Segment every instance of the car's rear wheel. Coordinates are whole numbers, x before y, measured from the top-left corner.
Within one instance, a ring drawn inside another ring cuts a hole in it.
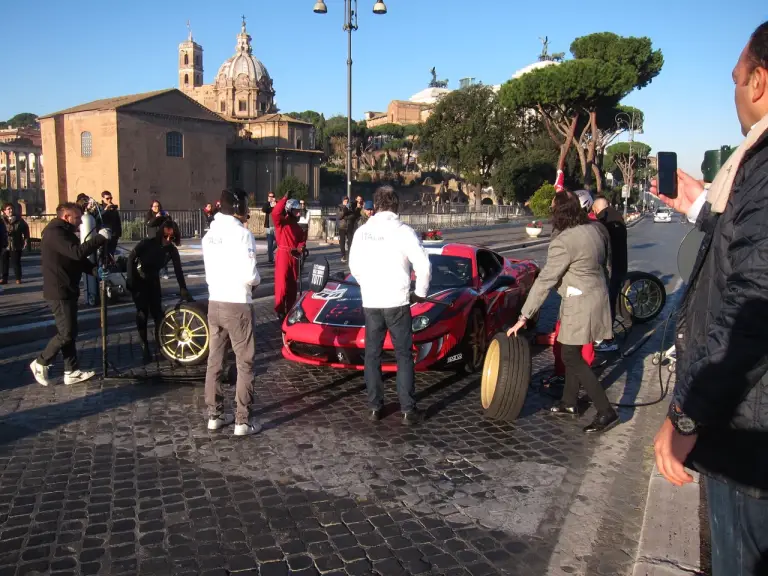
[[[482,311],[479,307],[475,307],[471,311],[468,318],[464,335],[460,347],[462,355],[462,367],[465,372],[470,373],[474,373],[478,371],[482,368],[486,350],[486,335],[484,315]]]
[[[210,333],[206,313],[198,304],[182,303],[166,311],[157,329],[157,337],[161,352],[169,361],[190,366],[202,364],[207,360],[210,343]]]
[[[626,278],[619,297],[620,311],[622,316],[634,323],[640,324],[648,322],[656,318],[662,310],[666,301],[666,289],[660,279],[651,273],[635,271],[627,274]]]
[[[512,421],[518,417],[524,404],[531,378],[531,358],[530,345],[526,337],[520,336],[507,337],[505,332],[496,333],[489,346],[483,366],[481,385],[481,402],[486,418]]]

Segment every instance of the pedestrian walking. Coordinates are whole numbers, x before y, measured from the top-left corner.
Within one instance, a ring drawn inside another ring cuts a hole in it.
[[[356,232],[349,259],[350,271],[360,285],[365,321],[365,350],[364,371],[371,421],[380,420],[384,402],[381,362],[385,337],[389,331],[394,348],[397,366],[396,384],[404,424],[413,425],[421,421],[421,414],[417,409],[415,396],[412,321],[410,308],[411,300],[417,301],[427,296],[431,277],[431,264],[414,230],[399,220],[399,199],[392,186],[382,186],[375,191],[374,202],[376,213]],[[411,273],[415,273],[415,291],[411,294]]]
[[[8,203],[3,205],[2,214],[2,219],[7,238],[7,246],[5,250],[0,250],[0,284],[8,284],[10,266],[13,266],[16,284],[21,284],[22,280],[22,256],[23,250],[27,247],[29,239],[29,228],[25,221],[20,216],[16,215],[12,204]]]
[[[267,201],[262,208],[262,212],[264,213],[264,228],[266,233],[268,262],[272,265],[274,262],[274,252],[276,247],[275,236],[275,228],[271,216],[273,210],[276,204],[275,194],[272,191],[268,192]]]
[[[147,329],[149,315],[154,319],[156,343],[158,329],[163,316],[162,301],[162,293],[160,283],[160,271],[166,268],[169,262],[173,263],[174,271],[180,290],[181,299],[189,302],[193,300],[187,289],[180,258],[177,247],[180,243],[180,233],[177,225],[169,218],[157,230],[157,237],[143,239],[131,250],[127,261],[126,288],[130,292],[137,311],[136,323],[145,363],[151,362],[152,356],[148,341]]]
[[[121,218],[118,205],[113,204],[113,198],[111,192],[106,190],[102,192],[101,221],[102,227],[109,228],[111,235],[109,242],[107,246],[107,250],[110,256],[114,257],[118,242],[122,235],[122,227]]]
[[[224,190],[221,195],[220,208],[202,242],[205,271],[209,292],[208,319],[211,340],[205,383],[205,399],[208,411],[208,430],[218,430],[235,422],[234,435],[239,436],[251,435],[260,432],[261,426],[252,415],[255,344],[252,290],[260,284],[256,255],[256,241],[246,225],[248,218],[248,201],[246,193],[241,190]],[[228,342],[235,353],[237,372],[235,399],[236,403],[235,415],[224,412],[222,381],[224,377]]]
[[[685,466],[701,472],[706,487],[713,576],[755,576],[768,574],[768,329],[768,166],[768,20],[754,30],[733,71],[736,111],[745,139],[729,157],[709,187],[678,169],[676,199],[659,195],[656,181],[652,181],[650,192],[694,223],[705,234],[678,313],[675,342],[677,381],[667,415],[654,440],[657,470],[677,487],[693,481]]]
[[[60,351],[64,361],[64,385],[70,385],[85,381],[93,377],[96,372],[79,370],[76,348],[76,341],[78,333],[78,304],[80,279],[83,274],[97,274],[97,268],[87,257],[108,243],[109,231],[104,229],[81,244],[75,233],[81,224],[82,213],[78,204],[69,202],[57,206],[57,216],[43,229],[41,241],[41,264],[43,283],[43,295],[53,314],[57,332],[40,355],[29,365],[37,382],[46,387],[49,383],[49,368]]]
[[[341,255],[341,260],[343,263],[347,262],[347,247],[351,246],[352,236],[354,233],[354,229],[350,230],[350,226],[352,211],[349,205],[349,196],[344,196],[341,204],[338,208],[337,216],[339,236],[339,244]]]
[[[507,333],[512,338],[540,308],[551,290],[556,287],[562,299],[560,309],[560,329],[557,338],[561,345],[562,359],[565,366],[565,384],[562,400],[551,408],[551,412],[559,414],[579,415],[578,390],[583,387],[595,405],[597,414],[592,423],[583,429],[585,433],[605,432],[618,423],[618,415],[609,402],[605,392],[582,355],[582,347],[586,344],[612,337],[612,331],[608,295],[609,237],[603,225],[590,222],[575,193],[565,192],[554,195],[552,216],[553,236],[549,245],[546,263],[528,294],[518,321]]]
[[[277,252],[275,268],[275,312],[281,322],[293,307],[297,298],[298,276],[300,272],[299,261],[303,256],[306,246],[306,233],[299,224],[300,209],[298,201],[290,198],[288,194],[276,203],[271,215],[275,226],[277,243]]]

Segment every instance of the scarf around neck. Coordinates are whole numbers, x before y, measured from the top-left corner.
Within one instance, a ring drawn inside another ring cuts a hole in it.
[[[724,212],[739,168],[743,161],[746,154],[761,138],[768,129],[768,115],[765,115],[758,123],[754,125],[738,148],[731,154],[726,162],[718,172],[707,193],[707,200],[711,205],[711,211],[720,214]]]

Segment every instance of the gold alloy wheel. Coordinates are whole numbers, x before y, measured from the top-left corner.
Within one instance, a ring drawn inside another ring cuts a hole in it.
[[[161,349],[166,358],[185,364],[195,364],[201,362],[206,356],[209,348],[210,338],[209,328],[206,319],[203,314],[190,307],[182,306],[168,311],[163,318],[158,331]]]
[[[500,360],[500,347],[498,342],[495,338],[491,343],[488,349],[483,367],[481,383],[481,402],[484,409],[488,409],[493,399],[495,393],[498,380]]]
[[[630,283],[627,287],[624,295],[628,304],[627,307],[632,315],[640,320],[650,318],[658,314],[663,304],[663,297],[660,289],[656,283],[645,279],[639,279]]]

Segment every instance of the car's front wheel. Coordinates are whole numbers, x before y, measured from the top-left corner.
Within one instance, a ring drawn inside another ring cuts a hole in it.
[[[471,310],[468,319],[464,335],[459,348],[462,354],[462,368],[467,373],[475,373],[482,369],[487,343],[484,315],[481,308],[476,307]]]

